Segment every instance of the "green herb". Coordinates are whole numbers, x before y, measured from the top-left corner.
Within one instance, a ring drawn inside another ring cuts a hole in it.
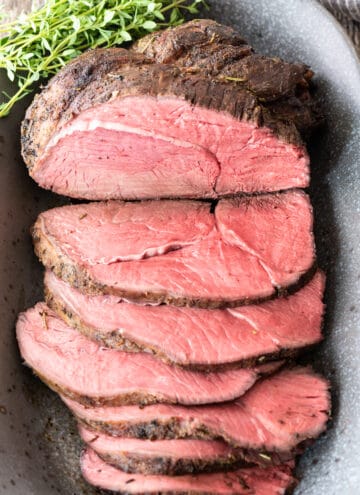
[[[204,0],[163,0],[159,1],[141,0],[48,0],[43,7],[27,15],[22,14],[16,21],[0,25],[0,62],[0,68],[6,69],[9,80],[17,82],[19,89],[13,97],[3,93],[7,101],[0,103],[0,117],[6,116],[16,102],[32,92],[32,86],[40,79],[45,79],[54,74],[69,61],[87,49],[119,45],[136,39],[148,33],[158,29],[181,24],[184,20],[185,13],[196,14],[200,5],[206,5]]]
[[[259,457],[260,457],[268,461],[271,461],[271,456],[266,454],[260,453],[259,452]]]
[[[228,76],[224,76],[224,79],[232,82],[245,82],[246,80],[246,78],[232,77]]]

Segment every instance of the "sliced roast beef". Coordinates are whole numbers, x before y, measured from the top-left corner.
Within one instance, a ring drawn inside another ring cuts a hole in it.
[[[67,206],[42,213],[32,229],[36,253],[45,266],[71,285],[90,295],[111,294],[131,300],[152,303],[169,303],[179,306],[187,305],[208,308],[234,307],[246,303],[267,299],[301,283],[313,268],[315,255],[312,228],[312,210],[308,198],[302,191],[220,201],[212,215],[209,204],[176,201],[164,203],[155,201],[130,204],[114,202]]]
[[[160,402],[187,404],[201,404],[231,400],[241,395],[252,386],[261,374],[275,371],[282,363],[278,362],[266,364],[254,369],[240,369],[206,373],[186,370],[168,365],[148,354],[140,353],[135,355],[102,347],[68,326],[61,320],[43,303],[39,303],[35,307],[20,315],[17,326],[17,336],[21,353],[24,360],[51,388],[79,401],[86,405],[150,404]]]
[[[295,454],[300,454],[303,449],[299,448],[294,451],[285,453],[271,453],[271,456],[247,449],[233,447],[221,440],[203,440],[188,438],[157,440],[132,438],[113,436],[97,430],[93,430],[83,424],[79,423],[79,429],[82,439],[106,462],[126,472],[130,472],[146,474],[158,474],[177,475],[202,472],[235,470],[239,467],[257,464],[262,467],[268,467],[272,465],[279,465],[292,460]]]
[[[263,98],[229,80],[224,81],[200,72],[193,74],[187,70],[173,65],[155,64],[141,55],[118,48],[89,51],[71,62],[56,75],[28,109],[22,128],[22,144],[23,154],[31,175],[41,186],[71,197],[92,199],[207,198],[215,198],[230,194],[277,191],[297,187],[306,187],[309,183],[309,158],[289,110],[285,120],[281,115],[278,103],[265,103]]]
[[[324,307],[322,300],[325,276],[319,271],[308,284],[293,295],[260,304],[222,310],[211,310],[165,305],[155,306],[139,305],[127,302],[116,296],[87,296],[55,276],[51,271],[47,271],[45,276],[46,298],[47,304],[70,325],[92,339],[108,347],[133,352],[147,351],[154,354],[165,361],[194,369],[204,369],[217,367],[244,366],[281,356],[289,355],[299,349],[315,344],[321,340],[322,315]]]
[[[128,438],[120,438],[93,431],[80,425],[79,430],[82,438],[104,461],[129,473],[179,475],[197,472],[227,470],[233,469],[242,459],[242,454],[222,441],[213,441],[185,439],[161,440],[157,441]]]
[[[233,446],[244,450],[245,455],[269,456],[269,462],[273,453],[290,454],[303,442],[317,437],[325,430],[330,408],[330,400],[327,381],[317,375],[310,368],[296,368],[282,371],[257,383],[241,399],[223,404],[186,407],[161,404],[140,408],[136,406],[89,408],[64,397],[64,401],[76,416],[89,427],[115,436],[157,440],[177,438],[194,438],[208,440],[221,438]]]
[[[211,494],[218,495],[284,495],[286,491],[296,484],[291,474],[291,469],[287,466],[263,469],[257,468],[244,468],[229,473],[215,473],[181,476],[176,476],[128,474],[109,465],[102,461],[93,450],[87,449],[83,454],[81,460],[81,467],[84,478],[91,484],[100,488],[117,492],[131,494],[185,494],[207,495]]]

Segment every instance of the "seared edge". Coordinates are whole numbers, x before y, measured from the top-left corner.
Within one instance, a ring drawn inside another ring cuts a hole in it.
[[[255,464],[263,466],[280,464],[289,460],[303,453],[304,449],[313,443],[314,439],[308,439],[301,442],[293,449],[289,451],[281,451],[273,450],[269,451],[265,445],[261,449],[257,450],[249,448],[241,448],[235,444],[232,438],[223,433],[220,436],[218,431],[212,431],[207,425],[198,423],[195,425],[184,421],[176,417],[171,418],[169,421],[163,420],[154,420],[150,422],[138,423],[100,421],[88,420],[77,416],[78,421],[83,424],[86,428],[91,429],[95,432],[105,433],[115,437],[120,437],[156,440],[179,439],[222,440],[235,448],[239,456],[249,464]],[[322,433],[327,428],[325,424]]]
[[[293,476],[292,472],[294,467],[293,463],[289,463],[278,467],[278,473],[275,473],[275,478],[281,474],[287,475],[288,481],[287,488],[280,493],[283,495],[290,495],[297,486],[298,482]],[[213,495],[215,494],[211,492],[200,492],[195,489],[190,491],[184,492],[174,491],[150,492],[141,492],[141,495]],[[237,477],[238,482],[242,485],[245,490],[249,490],[249,494],[255,495],[249,486],[247,482],[248,479],[251,479],[251,474],[244,472],[242,476],[240,472]],[[85,449],[81,455],[81,465],[83,462],[83,458],[87,453],[89,449]],[[101,493],[107,493],[111,494],[115,491],[105,490],[102,489]],[[132,491],[131,494],[134,495],[140,495]],[[131,478],[125,483],[131,483]],[[126,495],[130,492],[120,492]],[[86,473],[83,473],[86,480]]]
[[[294,95],[301,90],[307,90],[313,74],[309,67],[302,63],[289,63],[277,57],[268,57],[256,54],[252,48],[232,27],[222,25],[210,19],[192,20],[185,24],[152,33],[140,39],[132,45],[131,50],[153,60],[157,63],[178,65],[182,67],[203,72],[210,77],[228,76],[237,79],[238,86],[251,91],[257,96],[266,101],[276,100],[287,96]]]
[[[267,106],[282,119],[293,121],[300,133],[306,135],[321,123],[323,119],[316,102],[312,96],[313,90],[311,82],[314,73],[304,63],[291,63],[284,61],[277,57],[267,57],[256,54],[243,38],[232,28],[208,19],[192,20],[182,25],[162,31],[151,33],[133,44],[132,51],[143,54],[158,63],[171,63],[192,71],[200,71],[210,77],[226,80],[231,80],[239,86],[252,92]]]
[[[232,445],[231,441],[217,435],[212,432],[205,426],[198,425],[195,431],[192,426],[190,435],[184,435],[184,425],[180,425],[174,417],[171,422],[166,424],[159,422],[155,422],[163,433],[165,426],[167,436],[153,438],[142,434],[149,432],[149,428],[154,428],[154,432],[157,426],[152,425],[140,424],[134,425],[131,429],[118,423],[115,426],[110,423],[87,421],[79,417],[78,422],[94,432],[105,433],[109,435],[132,438],[138,438],[154,440],[183,438],[207,440],[223,440]],[[293,459],[300,455],[304,452],[305,448],[312,444],[313,440],[306,440],[290,451],[284,452],[268,451],[265,447],[259,450],[234,446],[232,458],[225,459],[223,464],[209,468],[212,470],[232,470],[242,466],[257,465],[265,468],[269,466],[280,465]],[[182,473],[189,473],[197,471],[184,471],[191,468],[192,461],[181,459],[175,460],[167,458],[160,458],[155,461],[159,464],[152,465],[153,460],[144,457],[131,455],[131,458],[128,454],[122,458],[115,459],[114,457],[97,454],[106,462],[127,472],[140,472],[144,474],[152,474],[145,469],[154,470],[154,473],[165,474],[167,469],[174,470],[171,474],[178,475]],[[203,464],[201,470],[207,470],[206,464]],[[126,468],[126,464],[130,458],[129,468]],[[200,464],[197,464],[197,469],[200,469]]]
[[[239,449],[234,449],[234,453],[230,456],[224,458],[215,460],[201,459],[175,459],[168,457],[145,458],[140,455],[126,453],[121,456],[106,455],[96,452],[104,462],[128,473],[140,473],[146,475],[162,475],[175,476],[187,474],[232,471],[247,466],[256,464],[265,468],[270,465],[279,465],[293,458],[290,454],[283,459],[277,454],[270,456],[272,461],[267,461],[257,453],[253,456]]]

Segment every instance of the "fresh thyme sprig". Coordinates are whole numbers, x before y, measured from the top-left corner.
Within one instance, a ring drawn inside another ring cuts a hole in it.
[[[34,84],[40,79],[45,79],[54,74],[69,61],[87,49],[120,45],[138,38],[155,30],[180,24],[184,21],[184,13],[196,14],[200,5],[205,5],[205,0],[163,0],[159,1],[141,0],[48,0],[43,7],[27,15],[23,14],[16,21],[0,25],[0,68],[6,69],[9,80],[17,82],[19,90],[11,97],[4,93],[6,100],[0,104],[0,118],[7,115],[15,103],[30,93]]]

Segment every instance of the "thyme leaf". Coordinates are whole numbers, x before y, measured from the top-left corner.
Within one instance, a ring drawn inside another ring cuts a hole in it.
[[[102,47],[118,46],[156,30],[181,24],[185,19],[184,14],[196,14],[201,6],[206,6],[205,0],[161,0],[157,1],[145,0],[47,0],[43,7],[26,15],[22,13],[16,21],[0,24],[0,68],[5,69],[8,78],[17,83],[18,90],[11,98],[3,92],[3,102],[0,102],[0,118],[8,115],[14,104],[32,92],[34,83],[40,79],[46,79],[55,74],[68,62],[86,50]]]

